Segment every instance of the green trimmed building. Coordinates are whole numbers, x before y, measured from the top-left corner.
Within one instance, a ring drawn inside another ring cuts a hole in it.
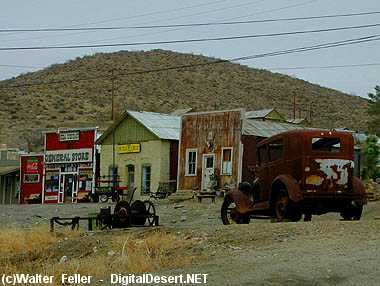
[[[150,193],[158,191],[159,187],[168,185],[172,188],[176,186],[178,159],[178,145],[180,129],[180,117],[171,115],[149,112],[127,111],[113,125],[108,128],[96,142],[100,147],[100,175],[97,181],[106,182],[116,177],[118,186],[127,186],[129,190],[138,187],[133,198],[137,199],[142,196],[148,196]]]

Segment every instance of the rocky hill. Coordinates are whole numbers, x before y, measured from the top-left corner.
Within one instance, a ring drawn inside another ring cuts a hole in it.
[[[112,70],[114,75],[115,114],[119,114],[126,108],[130,109],[163,112],[169,112],[177,108],[191,107],[196,110],[228,109],[242,107],[252,110],[275,107],[289,117],[293,116],[293,98],[296,97],[297,107],[297,117],[311,116],[313,126],[334,127],[347,127],[358,130],[365,130],[367,118],[367,101],[362,98],[326,88],[284,75],[231,63],[222,63],[184,69],[131,75],[125,75],[131,72],[175,66],[211,62],[217,59],[191,54],[184,54],[160,50],[154,50],[147,52],[132,52],[122,51],[114,53],[102,53],[75,59],[63,64],[53,65],[40,71],[24,74],[14,78],[0,82],[0,143],[7,143],[13,145],[39,144],[41,130],[62,126],[99,126],[104,128],[110,124],[112,84],[111,78]],[[4,89],[5,86],[22,85],[22,87]],[[42,82],[50,82],[50,84],[34,85]]]

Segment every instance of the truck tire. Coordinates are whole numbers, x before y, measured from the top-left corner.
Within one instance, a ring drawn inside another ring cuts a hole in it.
[[[273,205],[274,215],[274,216],[278,222],[282,222],[288,219],[289,219],[290,209],[290,200],[288,195],[286,191],[285,190],[281,190],[276,194]]]

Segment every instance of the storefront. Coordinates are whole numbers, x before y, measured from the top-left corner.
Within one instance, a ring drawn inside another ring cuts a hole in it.
[[[43,161],[44,157],[43,154],[29,154],[25,155],[21,155],[20,158],[20,204],[31,203],[42,203],[43,175]]]
[[[96,156],[95,144],[97,128],[83,128],[81,129],[60,129],[57,131],[45,133],[44,164],[44,182],[43,203],[72,203],[88,201],[90,194],[94,191]]]

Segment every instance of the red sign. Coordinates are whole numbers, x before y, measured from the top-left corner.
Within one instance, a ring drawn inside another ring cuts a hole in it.
[[[20,194],[20,203],[41,203],[42,197],[43,173],[43,154],[37,154],[35,155],[21,155],[21,160]]]
[[[89,130],[80,130],[77,138],[72,137],[70,138],[74,140],[62,140],[62,136],[59,135],[62,133],[68,133],[68,131],[62,131],[61,133],[55,132],[46,133],[46,142],[45,151],[60,150],[82,149],[85,148],[94,148],[95,134],[95,129],[91,129]],[[68,136],[63,136],[66,137]]]

